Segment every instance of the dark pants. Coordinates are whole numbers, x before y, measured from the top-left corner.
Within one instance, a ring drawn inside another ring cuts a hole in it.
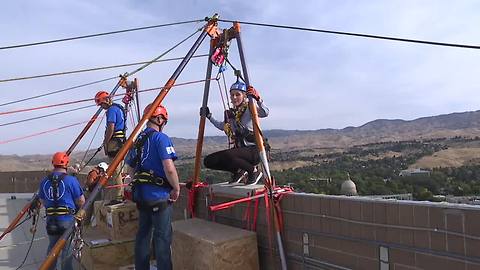
[[[49,219],[51,220],[47,220],[47,232],[56,231],[58,232],[54,234],[48,234],[49,239],[49,243],[47,251],[47,255],[48,255],[64,231],[70,226],[73,221],[58,221],[55,223],[53,219]],[[73,248],[70,242],[69,238],[67,242],[61,253],[60,262],[61,266],[60,269],[65,270],[73,270],[73,265],[72,248]],[[49,269],[52,270],[56,269],[57,260],[55,261]]]
[[[230,172],[235,173],[240,169],[247,171],[249,175],[252,175],[254,168],[260,161],[259,155],[256,146],[251,146],[249,147],[245,147],[228,149],[213,153],[205,157],[204,162],[205,166],[210,169],[226,171]]]
[[[171,253],[172,232],[171,223],[171,215],[173,210],[172,205],[168,205],[165,209],[157,211],[148,210],[141,208],[139,210],[139,225],[135,241],[135,270],[150,270],[150,250],[152,238],[152,228],[153,230],[153,240],[155,248],[155,254],[157,265],[157,269],[168,270],[172,270]]]

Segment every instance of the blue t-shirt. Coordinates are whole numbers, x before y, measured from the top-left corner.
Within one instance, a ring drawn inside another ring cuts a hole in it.
[[[106,122],[107,128],[109,123],[114,123],[114,132],[119,131],[123,131],[125,127],[125,123],[124,114],[123,110],[119,107],[122,106],[117,104],[112,104],[108,109],[106,112],[106,116],[107,118]]]
[[[164,178],[166,180],[166,175],[161,161],[169,159],[176,160],[177,158],[172,141],[167,135],[161,132],[158,132],[151,128],[147,127],[140,135],[139,138],[151,132],[143,147],[143,152],[141,157],[140,164],[136,169],[146,171],[153,171],[155,176]],[[168,200],[171,188],[163,187],[153,184],[141,184],[136,186],[134,196],[145,201],[149,201]],[[133,167],[132,160],[136,155],[134,147],[130,151],[126,160],[127,164]]]
[[[83,192],[80,186],[79,182],[75,176],[65,175],[63,179],[58,183],[58,194],[57,207],[66,207],[72,209],[76,209],[75,201],[83,195]],[[52,182],[47,175],[42,181],[40,185],[39,194],[39,198],[42,199],[45,204],[45,208],[55,207],[53,193]],[[73,215],[62,215],[58,216],[48,216],[48,218],[57,218],[58,220],[65,221],[73,220]],[[59,176],[63,174],[59,172],[53,172],[53,175]]]

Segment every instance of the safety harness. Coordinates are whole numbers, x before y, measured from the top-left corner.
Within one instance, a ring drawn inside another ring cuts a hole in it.
[[[58,175],[54,174],[52,174],[48,176],[48,178],[51,182],[52,190],[52,195],[54,203],[53,207],[48,207],[46,210],[46,216],[50,216],[73,215],[75,213],[75,209],[67,208],[69,207],[59,205],[58,201],[59,199],[59,183],[64,179],[67,174],[62,174]]]
[[[112,137],[113,138],[122,138],[122,139],[126,138],[127,120],[127,115],[126,111],[122,105],[116,103],[112,103],[112,106],[115,106],[119,108],[122,112],[123,116],[124,128],[123,130],[115,131]]]
[[[126,136],[127,122],[126,124],[127,115],[125,109],[120,104],[114,103],[110,106],[115,106],[119,108],[122,112],[123,116],[123,120],[124,126],[123,130],[114,131],[112,137],[108,143],[107,148],[107,155],[110,157],[115,157],[118,152],[124,144],[126,140]]]
[[[71,215],[75,214],[75,209],[72,209],[64,205],[59,205],[59,183],[64,179],[67,174],[64,173],[59,175],[51,174],[47,177],[51,182],[53,202],[54,202],[53,207],[48,207],[46,210],[46,215],[52,218],[47,220],[47,224],[46,229],[48,235],[60,235],[64,233],[65,228],[61,227],[56,217],[66,215]]]
[[[168,181],[162,177],[156,176],[152,170],[146,170],[142,167],[141,162],[143,153],[143,149],[146,142],[151,136],[155,131],[151,130],[139,137],[135,143],[135,149],[136,153],[135,158],[132,163],[136,169],[136,172],[133,178],[132,184],[153,184],[162,187],[171,187]]]
[[[253,131],[251,131],[241,122],[241,118],[248,108],[248,104],[246,102],[242,106],[236,109],[230,108],[226,113],[225,118],[224,131],[226,135],[230,138],[230,140],[234,145],[234,147],[246,147],[247,143],[255,143]]]

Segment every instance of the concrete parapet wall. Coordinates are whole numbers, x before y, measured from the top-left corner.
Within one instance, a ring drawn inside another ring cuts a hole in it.
[[[0,172],[0,193],[32,193],[37,191],[39,187],[40,181],[50,172],[46,171],[20,171],[18,172]]]
[[[39,187],[41,180],[51,172],[49,171],[19,171],[17,172],[0,172],[0,193],[33,193],[37,191]],[[77,176],[83,187],[83,184],[87,176],[82,174]]]

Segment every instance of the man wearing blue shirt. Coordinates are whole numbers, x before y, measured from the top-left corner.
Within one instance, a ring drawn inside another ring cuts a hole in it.
[[[108,92],[104,91],[99,91],[95,97],[96,104],[106,110],[106,129],[103,144],[105,153],[109,158],[110,162],[112,161],[126,140],[126,114],[122,106],[113,102]],[[107,196],[111,201],[106,205],[117,204],[123,202],[123,189],[121,186],[123,184],[122,171],[123,164],[119,164],[113,175],[113,179],[115,179],[115,185],[120,185],[119,187],[112,190],[115,194]]]
[[[164,106],[159,105],[151,116],[147,123],[147,127],[139,136],[134,147],[129,152],[125,162],[135,170],[132,191],[133,199],[136,203],[139,210],[139,224],[135,244],[135,270],[150,270],[149,262],[150,256],[150,244],[152,237],[152,227],[153,229],[153,238],[157,263],[157,269],[172,269],[171,254],[172,229],[171,225],[172,203],[176,201],[179,196],[180,189],[178,175],[174,163],[177,158],[171,139],[162,131],[168,120],[168,114]],[[150,110],[151,104],[144,109],[144,115]]]
[[[77,178],[73,176],[67,175],[67,167],[69,162],[69,158],[67,154],[63,152],[56,152],[52,159],[52,164],[54,168],[51,174],[44,178],[41,182],[38,195],[42,203],[45,207],[47,216],[46,225],[47,232],[49,239],[48,254],[61,236],[74,220],[74,214],[84,205],[85,201],[84,195]],[[61,270],[73,270],[71,251],[71,245],[68,244],[66,249],[62,250],[61,263]],[[56,263],[53,263],[51,269],[55,269]],[[80,211],[79,216],[80,218],[83,211]]]

